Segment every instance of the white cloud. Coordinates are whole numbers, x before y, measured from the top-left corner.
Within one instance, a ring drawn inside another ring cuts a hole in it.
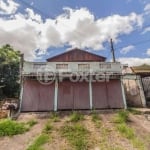
[[[149,57],[150,55],[150,48],[149,48],[146,53]]]
[[[130,66],[138,66],[144,64],[149,64],[150,66],[150,58],[142,58],[128,57],[130,58],[126,57],[120,57],[122,58],[118,58],[117,61],[121,62],[123,64],[128,64]]]
[[[18,8],[19,6],[19,4],[14,2],[13,0],[7,0],[3,1],[5,0],[0,0],[0,14],[14,14]]]
[[[144,10],[146,14],[150,14],[150,3],[146,4],[146,6],[144,8]]]
[[[114,15],[103,18],[100,18],[96,20],[94,16],[88,9],[84,8],[77,9],[65,8],[64,9],[65,12],[56,17],[56,21],[55,19],[48,18],[44,21],[42,20],[40,15],[34,13],[34,11],[28,8],[26,10],[26,14],[22,14],[18,13],[14,15],[11,19],[0,18],[0,45],[3,45],[7,43],[13,46],[17,49],[25,53],[25,58],[30,60],[36,58],[35,52],[36,48],[40,50],[40,54],[45,53],[47,48],[52,47],[57,47],[62,46],[67,43],[70,47],[89,48],[96,50],[103,49],[103,43],[107,41],[111,38],[117,42],[119,35],[124,34],[129,34],[133,31],[135,26],[141,27],[143,23],[142,16],[135,13],[132,13],[126,16]]]
[[[142,34],[146,34],[144,33],[150,32],[150,27],[147,27],[147,29],[146,27],[142,33]]]
[[[135,47],[133,45],[129,45],[129,46],[122,48],[120,52],[122,54],[126,54],[131,51],[134,50]]]

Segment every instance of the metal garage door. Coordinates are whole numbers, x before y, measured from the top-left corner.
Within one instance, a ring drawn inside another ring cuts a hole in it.
[[[68,80],[69,81],[65,80],[67,81],[60,82],[58,86],[58,108],[59,110],[66,109],[90,109],[89,91],[89,89],[88,82],[77,82],[75,83]]]
[[[21,110],[24,111],[49,111],[54,109],[54,84],[47,85],[43,85],[38,82],[39,81],[33,80],[25,80],[24,83],[23,94],[23,98]]]
[[[107,90],[106,83],[104,82],[94,82],[92,83],[93,93],[93,108],[98,109],[108,108],[109,106],[108,107],[109,103],[108,105],[107,93],[106,88]]]
[[[114,79],[107,82],[98,82],[92,83],[93,93],[93,108],[97,109],[110,108],[123,108],[124,104],[123,105],[123,100],[121,88],[121,84],[120,80],[116,80]]]

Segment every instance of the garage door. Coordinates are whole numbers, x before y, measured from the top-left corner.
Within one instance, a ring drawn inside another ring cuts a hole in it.
[[[123,106],[123,100],[121,88],[121,84],[120,80],[116,80],[114,79],[107,82],[96,82],[92,83],[93,93],[93,108],[97,109],[112,108],[123,108],[124,104]]]
[[[98,109],[108,108],[109,107],[106,90],[106,83],[104,82],[93,82],[92,84],[93,92],[92,90],[93,94],[93,108]]]
[[[68,109],[90,109],[89,91],[89,87],[87,82],[77,82],[75,83],[68,80],[69,81],[65,80],[67,81],[60,82],[58,86],[58,108],[59,110]]]
[[[38,82],[39,81],[33,80],[25,80],[24,83],[23,94],[23,98],[21,110],[24,111],[48,111],[53,110],[54,106],[54,84],[47,85],[43,85]]]

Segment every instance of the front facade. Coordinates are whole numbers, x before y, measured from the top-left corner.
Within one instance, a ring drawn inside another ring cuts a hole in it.
[[[22,86],[21,107],[21,111],[46,111],[69,110],[96,109],[122,108],[126,108],[126,102],[124,94],[124,89],[122,85],[122,80],[120,75],[122,70],[120,63],[105,62],[105,57],[100,56],[78,49],[74,49],[67,52],[48,59],[47,58],[47,62],[38,63],[30,62],[24,62],[22,73],[23,82]]]

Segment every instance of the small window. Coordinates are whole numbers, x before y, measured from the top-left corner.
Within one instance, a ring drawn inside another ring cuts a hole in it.
[[[111,64],[100,64],[99,67],[100,65],[100,69],[110,69],[111,68]]]
[[[33,69],[38,69],[42,67],[46,66],[46,64],[33,64]]]
[[[57,70],[64,69],[68,69],[68,64],[56,64],[56,68]]]
[[[80,71],[89,70],[90,68],[90,64],[78,64],[78,70]]]

